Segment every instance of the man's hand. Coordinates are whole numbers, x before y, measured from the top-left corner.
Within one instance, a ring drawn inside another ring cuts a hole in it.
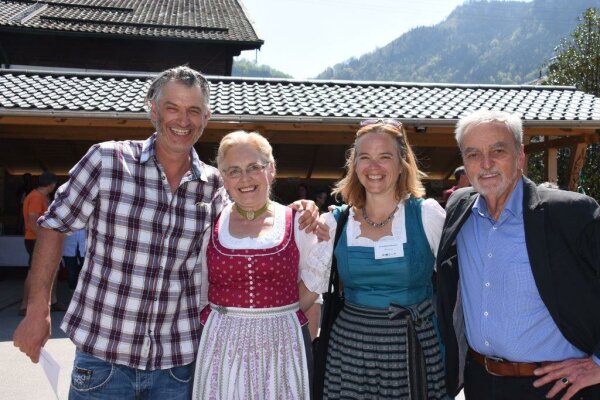
[[[302,199],[304,200],[297,200],[289,206],[297,211],[305,210],[306,212],[303,213],[299,220],[299,227],[307,233],[314,233],[317,227],[319,214],[319,210],[314,201],[310,200]]]
[[[318,225],[316,230],[315,233],[317,237],[319,242],[326,241],[330,240],[330,227],[325,223],[326,217],[324,217],[328,214],[322,214],[319,218]]]
[[[47,312],[30,312],[28,306],[27,314],[18,326],[13,335],[13,344],[23,352],[36,364],[39,360],[41,348],[44,346],[51,334],[51,320],[49,306]]]
[[[566,388],[566,391],[560,400],[569,400],[579,391],[584,388],[598,384],[600,384],[600,366],[593,361],[592,357],[580,359],[571,359],[550,364],[534,371],[535,375],[541,377],[534,382],[534,386],[539,387],[555,381],[552,389],[548,392],[546,397],[552,398]]]

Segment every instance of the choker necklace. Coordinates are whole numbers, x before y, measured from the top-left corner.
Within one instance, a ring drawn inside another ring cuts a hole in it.
[[[388,217],[383,221],[378,223],[374,222],[368,218],[366,211],[366,207],[362,209],[362,216],[365,221],[370,226],[374,228],[381,228],[386,225],[392,220],[397,209],[397,206]]]
[[[234,205],[235,209],[238,213],[240,215],[245,219],[251,221],[253,220],[267,211],[270,203],[268,200],[263,207],[255,211],[249,211],[242,209],[236,202]]]

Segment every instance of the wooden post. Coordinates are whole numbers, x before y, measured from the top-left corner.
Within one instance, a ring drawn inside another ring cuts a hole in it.
[[[581,170],[585,161],[585,157],[587,149],[588,143],[580,143],[576,145],[571,147],[571,151],[569,163],[568,176],[568,190],[573,191],[577,191],[579,183],[579,179]]]
[[[557,161],[558,153],[558,148],[548,148],[544,153],[545,178],[544,176],[545,181],[554,183],[558,183]],[[554,139],[556,137],[545,137],[544,140],[546,141]]]

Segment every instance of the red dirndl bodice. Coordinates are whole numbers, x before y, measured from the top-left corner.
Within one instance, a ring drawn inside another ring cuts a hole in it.
[[[299,252],[294,239],[294,213],[292,209],[285,207],[285,229],[283,238],[279,244],[273,247],[264,249],[230,249],[223,246],[219,240],[219,216],[215,222],[210,242],[207,247],[207,264],[209,288],[208,293],[209,302],[216,305],[227,307],[254,308],[266,308],[279,307],[299,302],[298,278],[299,274]],[[202,320],[204,323],[210,312],[210,306],[202,310]],[[306,318],[300,310],[298,314],[301,324],[306,323]]]

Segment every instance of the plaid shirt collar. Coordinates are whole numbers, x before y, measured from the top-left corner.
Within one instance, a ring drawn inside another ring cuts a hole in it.
[[[191,163],[191,168],[192,176],[190,180],[195,180],[199,179],[204,182],[208,182],[208,178],[203,164],[200,160],[195,148],[190,149]],[[140,156],[140,163],[144,164],[150,159],[156,156],[156,141],[158,133],[156,132],[142,143],[142,150]]]

